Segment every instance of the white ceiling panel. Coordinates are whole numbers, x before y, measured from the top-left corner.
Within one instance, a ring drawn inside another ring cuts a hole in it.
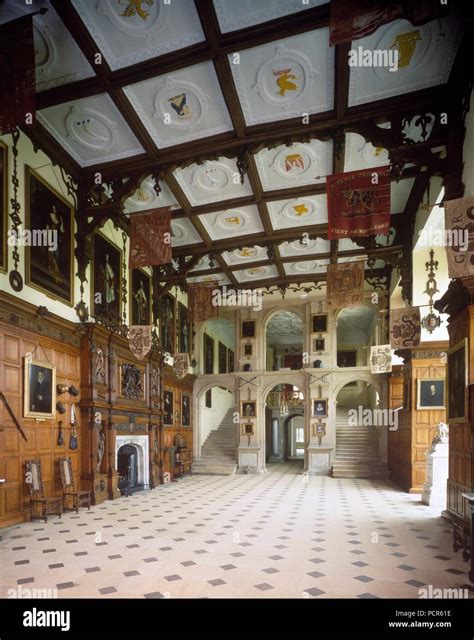
[[[211,275],[201,276],[188,277],[186,282],[193,283],[205,282],[208,283],[216,283],[216,286],[230,285],[230,281],[225,274],[221,273]]]
[[[190,245],[203,242],[201,238],[190,221],[185,218],[180,218],[177,220],[171,220],[172,236],[172,246],[175,247]]]
[[[160,181],[160,194],[157,196],[154,188],[155,182],[151,176],[142,182],[141,186],[137,189],[135,193],[126,200],[124,204],[124,208],[125,212],[131,212],[170,206],[172,210],[180,208],[172,192],[164,181]]]
[[[328,0],[307,0],[304,5],[300,0],[258,0],[258,2],[252,0],[213,0],[221,32],[225,33],[259,24],[309,9],[322,4],[326,4]]]
[[[331,261],[328,259],[324,259],[320,260],[304,261],[289,263],[285,263],[284,268],[286,275],[294,275],[299,276],[306,275],[311,276],[311,274],[316,274],[325,273],[327,266]]]
[[[36,85],[37,92],[95,76],[94,72],[78,46],[49,2],[43,0],[34,2],[34,8],[37,12],[40,8],[47,7],[48,11],[43,15],[34,15],[33,22],[35,61]],[[0,17],[0,24],[8,22],[31,12],[31,6],[14,0],[6,0],[1,4]]]
[[[328,222],[327,209],[327,201],[325,193],[312,196],[304,197],[296,199],[271,202],[267,205],[271,221],[274,229],[279,229],[320,224],[324,224]]]
[[[370,142],[366,142],[362,135],[355,133],[347,133],[345,141],[345,150],[344,171],[346,172],[387,165],[389,164],[388,150],[382,147],[374,147]]]
[[[240,271],[234,271],[233,274],[239,283],[255,280],[259,280],[273,278],[278,278],[278,272],[276,267],[272,265],[267,266],[260,266],[247,269]]]
[[[323,142],[315,139],[308,143],[295,143],[288,146],[281,145],[273,149],[263,149],[254,156],[262,186],[264,191],[321,183],[325,181],[325,176],[332,173],[333,149],[333,141]]]
[[[330,253],[330,241],[319,238],[313,239],[303,238],[300,240],[295,240],[290,242],[286,242],[279,245],[279,249],[281,257],[291,257],[305,255]]]
[[[163,148],[219,134],[232,130],[232,125],[212,62],[207,61],[161,76],[124,87],[124,91],[158,148]]]
[[[204,37],[194,3],[187,0],[174,0],[167,2],[156,0],[145,0],[141,2],[130,0],[73,0],[73,4],[111,69],[114,70],[142,62],[149,59],[202,42]]]
[[[176,169],[173,174],[192,206],[196,206],[228,199],[252,195],[252,190],[247,175],[244,176],[244,184],[240,183],[240,178],[235,159],[221,158],[217,161],[208,161],[201,164],[194,164],[182,169]]]
[[[418,90],[437,85],[446,83],[462,36],[462,26],[458,18],[450,16],[415,27],[408,20],[397,20],[381,27],[373,34],[355,41],[352,46],[355,51],[393,50],[398,52],[398,69],[392,72],[388,66],[354,66],[350,68],[349,107]]]
[[[37,117],[39,121],[67,151],[82,168],[102,162],[117,160],[143,153],[143,149],[108,94],[102,94],[50,107],[37,112]]]
[[[238,52],[238,57],[234,54],[229,54],[229,62],[247,126],[292,118],[302,118],[304,114],[320,113],[332,109],[334,96],[334,47],[330,48],[328,43],[329,29],[322,28]]]
[[[249,247],[244,247],[241,249],[237,249],[231,252],[225,251],[222,255],[227,265],[237,265],[252,262],[260,261],[268,259],[266,248],[258,246],[253,246]]]
[[[257,207],[252,205],[220,212],[205,214],[198,216],[212,240],[216,240],[238,236],[256,233],[264,231],[260,218]]]

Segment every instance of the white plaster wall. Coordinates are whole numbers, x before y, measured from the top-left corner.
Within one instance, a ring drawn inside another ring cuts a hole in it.
[[[200,415],[200,446],[204,443],[210,432],[218,428],[223,418],[229,409],[235,408],[235,402],[233,394],[229,391],[216,387],[212,387],[212,408],[205,408],[205,392],[201,397],[199,405]]]

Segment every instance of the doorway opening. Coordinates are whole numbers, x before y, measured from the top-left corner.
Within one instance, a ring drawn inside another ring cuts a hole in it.
[[[272,464],[286,462],[294,463],[302,471],[304,467],[305,452],[307,444],[307,440],[305,432],[304,401],[304,394],[299,388],[291,384],[278,384],[267,394],[265,410],[265,418],[266,464]]]

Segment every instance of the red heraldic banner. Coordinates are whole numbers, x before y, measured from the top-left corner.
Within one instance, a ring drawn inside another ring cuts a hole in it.
[[[217,281],[216,283],[203,283],[189,284],[187,288],[188,300],[188,308],[190,312],[191,321],[195,323],[199,323],[211,318],[218,318],[219,307],[213,303],[213,292],[218,285]]]
[[[356,237],[366,237],[372,235],[387,235],[390,227],[390,167],[386,166],[327,176],[326,183],[328,210],[328,238],[333,240]]]
[[[9,134],[18,126],[22,126],[34,123],[36,106],[35,93],[35,63],[32,20],[32,16],[28,15],[0,25],[0,134]],[[32,120],[27,120],[29,115]]]
[[[420,25],[449,12],[449,7],[443,7],[442,3],[431,0],[402,0],[387,2],[387,0],[331,0],[330,7],[330,42],[331,46],[362,38],[375,32],[379,27],[396,19],[402,18],[408,20],[414,25]]]
[[[130,214],[130,244],[129,267],[131,269],[170,263],[172,258],[171,235],[171,214],[169,206],[144,212]]]

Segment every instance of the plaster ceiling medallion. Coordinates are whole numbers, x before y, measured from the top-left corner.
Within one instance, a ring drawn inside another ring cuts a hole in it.
[[[297,220],[309,219],[315,212],[317,205],[311,201],[306,199],[298,199],[289,204],[287,204],[281,209],[280,213],[290,219]]]
[[[216,219],[215,225],[219,225],[222,229],[235,231],[243,229],[246,226],[247,222],[246,216],[241,212],[236,210],[234,211],[230,211],[224,212],[218,215]]]
[[[388,150],[382,147],[376,147],[365,140],[363,136],[357,133],[350,132],[346,134],[345,145],[345,150],[344,169],[346,172],[379,166],[383,166],[389,163]]]
[[[289,187],[300,186],[308,184],[315,184],[324,182],[326,175],[332,172],[332,140],[322,141],[315,139],[308,143],[294,143],[288,146],[282,144],[275,149],[263,149],[254,156],[255,161],[264,190],[278,189],[285,185]]]
[[[191,131],[200,123],[203,113],[203,109],[210,98],[202,93],[197,86],[189,82],[178,81],[172,77],[167,77],[162,84],[154,99],[154,106],[155,110],[153,114],[154,118],[161,119],[163,123],[181,129]]]
[[[329,259],[324,259],[322,260],[287,263],[284,264],[285,273],[288,275],[299,275],[321,273],[325,273],[327,266],[330,263]]]
[[[192,184],[201,191],[207,193],[220,193],[226,191],[232,183],[232,174],[229,168],[224,164],[220,162],[205,162],[203,166],[198,166],[193,173],[192,178]]]
[[[250,278],[264,278],[267,272],[267,268],[265,267],[257,267],[249,269],[248,269],[243,272]]]
[[[291,242],[286,242],[280,245],[280,255],[283,257],[288,257],[296,255],[314,254],[323,253],[329,253],[330,249],[330,242],[322,238],[310,239],[305,237],[300,240],[295,240]]]
[[[118,135],[117,130],[118,124],[107,118],[97,111],[92,109],[75,106],[71,106],[65,122],[68,138],[72,138],[84,148],[108,152],[117,141]]]
[[[202,240],[189,221],[183,218],[178,221],[172,220],[171,222],[172,238],[171,242],[173,247],[200,243]]]
[[[327,223],[327,203],[325,194],[319,194],[314,196],[292,200],[269,202],[267,206],[269,211],[270,217],[274,228],[288,228],[298,226],[306,226]]]
[[[127,199],[124,204],[125,211],[134,211],[160,207],[169,206],[173,209],[178,209],[179,207],[170,189],[164,181],[160,182],[160,194],[156,195],[154,179],[150,177],[144,180],[134,194]]]
[[[256,267],[239,271],[234,271],[234,275],[238,282],[245,282],[251,280],[260,280],[272,278],[276,278],[278,276],[278,272],[274,266],[264,266],[260,267]]]
[[[34,43],[35,65],[37,74],[47,76],[51,74],[57,62],[58,57],[54,39],[51,34],[51,30],[48,25],[34,24]]]
[[[165,22],[169,5],[164,4],[157,0],[97,0],[96,10],[104,15],[111,23],[115,27],[122,32],[132,37],[152,39],[163,26]]]
[[[263,63],[258,70],[256,82],[252,89],[257,92],[261,99],[270,104],[282,106],[287,109],[290,104],[305,94],[311,87],[311,81],[317,77],[317,72],[312,68],[310,60],[303,54],[293,49],[286,48],[282,43],[276,46],[274,55]]]

